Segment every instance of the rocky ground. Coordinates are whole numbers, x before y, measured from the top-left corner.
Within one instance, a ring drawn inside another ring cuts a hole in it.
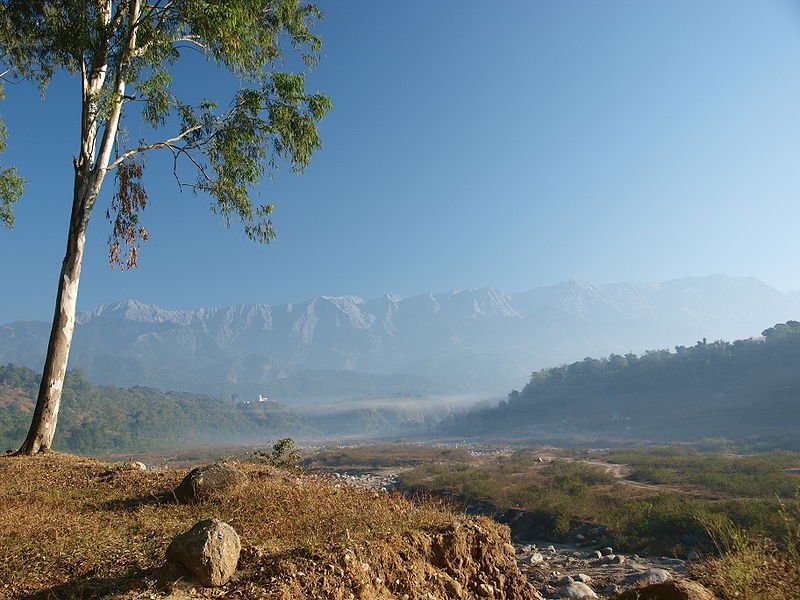
[[[609,547],[595,549],[590,540],[576,540],[576,544],[555,544],[533,540],[515,543],[516,556],[519,567],[530,583],[546,598],[612,598],[626,590],[644,583],[659,583],[684,576],[687,570],[687,561],[669,557],[644,557],[620,554]],[[397,489],[398,479],[396,471],[378,472],[338,472],[331,475],[335,486],[344,486],[390,492]],[[468,512],[480,513],[480,506],[470,504],[467,508]]]

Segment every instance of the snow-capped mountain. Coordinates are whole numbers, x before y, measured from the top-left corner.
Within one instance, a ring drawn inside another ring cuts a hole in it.
[[[145,385],[218,394],[252,394],[255,390],[278,388],[285,396],[331,396],[373,392],[469,391],[502,393],[525,384],[531,370],[593,356],[693,344],[698,338],[731,339],[754,336],[776,322],[800,318],[800,293],[783,293],[755,279],[712,276],[681,279],[660,283],[623,283],[599,285],[570,281],[519,293],[484,289],[401,297],[392,293],[369,301],[353,296],[319,296],[304,302],[272,306],[263,304],[176,311],[128,300],[101,306],[79,314],[70,367],[82,367],[93,380],[121,385]],[[13,322],[0,327],[0,360],[40,368],[50,326],[40,322]]]

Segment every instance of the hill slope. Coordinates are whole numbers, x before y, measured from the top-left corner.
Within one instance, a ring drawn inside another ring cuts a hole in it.
[[[80,371],[71,371],[67,375],[64,386],[58,428],[54,442],[55,449],[94,454],[106,452],[133,452],[214,443],[264,443],[271,438],[312,433],[314,429],[307,421],[275,402],[234,404],[207,397],[187,393],[165,392],[140,386],[124,389],[111,386],[97,386],[89,382]],[[22,443],[30,423],[38,387],[39,376],[30,369],[8,365],[0,367],[0,448],[16,448]]]
[[[492,435],[547,438],[561,435],[659,440],[692,440],[714,436],[742,439],[769,439],[786,447],[800,449],[800,323],[791,321],[765,330],[763,339],[708,343],[704,340],[691,347],[677,346],[675,352],[653,351],[642,354],[612,355],[604,359],[587,359],[564,366],[536,372],[521,392],[514,392],[496,408],[471,412],[443,423],[442,429],[450,434],[475,436]]]

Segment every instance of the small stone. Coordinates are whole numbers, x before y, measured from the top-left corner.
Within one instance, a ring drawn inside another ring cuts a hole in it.
[[[541,554],[537,552],[530,556],[529,562],[532,564],[541,564],[544,562],[544,558],[542,554]]]
[[[600,551],[602,555],[611,555],[614,553],[612,548],[610,547],[605,547],[600,550]]]
[[[587,584],[591,583],[592,579],[591,577],[585,574],[581,573],[578,574],[574,576],[573,575],[573,580],[583,583]]]
[[[446,590],[449,596],[456,598],[461,598],[463,594],[463,589],[460,583],[453,579],[448,579],[444,584]]]
[[[553,545],[549,545],[546,550],[549,554],[556,554],[557,551]]]
[[[485,583],[481,583],[477,589],[478,595],[485,598],[490,598],[494,596],[494,588],[490,585]]]
[[[630,583],[645,583],[652,584],[663,583],[671,580],[672,578],[671,574],[663,569],[654,568],[631,575],[626,578],[626,581]]]
[[[558,592],[558,598],[576,599],[597,598],[596,593],[587,585],[583,583],[574,581],[561,588]]]
[[[613,564],[621,564],[625,563],[626,558],[622,555],[611,555],[611,558],[610,563]]]
[[[139,461],[132,461],[124,464],[128,467],[126,468],[128,468],[132,470],[147,471],[147,466],[143,463]]]
[[[586,538],[583,534],[579,533],[575,535],[575,539],[578,541],[585,541],[586,539]]]
[[[699,555],[697,552],[691,551],[686,556],[686,560],[689,561],[695,561],[699,560]]]
[[[567,574],[558,581],[558,585],[563,587],[573,582],[573,578]]]
[[[590,559],[601,560],[603,556],[601,552],[599,550],[595,550],[589,553],[589,557]]]

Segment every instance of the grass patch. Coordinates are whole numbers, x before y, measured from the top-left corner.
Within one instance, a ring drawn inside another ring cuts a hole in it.
[[[302,463],[306,466],[315,468],[364,467],[378,468],[383,467],[400,467],[413,466],[433,462],[461,462],[469,459],[469,450],[462,448],[442,448],[433,446],[413,444],[372,444],[361,446],[355,446],[321,450],[306,458]]]
[[[88,459],[54,453],[34,457],[0,458],[0,589],[0,597],[98,597],[111,590],[119,594],[135,588],[138,593],[155,584],[155,573],[163,563],[165,549],[174,535],[186,530],[198,520],[214,516],[232,525],[243,539],[243,568],[255,573],[229,586],[243,598],[270,597],[270,571],[247,556],[266,557],[273,561],[314,556],[341,556],[345,549],[363,548],[385,542],[388,548],[398,544],[409,531],[432,531],[453,521],[454,516],[431,505],[417,506],[399,496],[333,488],[326,480],[258,465],[240,465],[250,482],[227,498],[186,506],[169,501],[170,494],[186,472],[145,472],[116,468]]]
[[[785,525],[784,537],[778,542],[752,533],[734,524],[731,519],[724,516],[707,517],[703,522],[717,550],[716,556],[710,557],[694,570],[694,575],[702,579],[713,588],[723,600],[781,600],[797,597],[800,586],[800,495],[790,503],[781,505],[781,516]]]
[[[500,510],[516,507],[539,515],[549,528],[548,536],[565,541],[573,534],[575,524],[587,521],[606,527],[615,546],[634,552],[683,555],[693,549],[712,549],[703,521],[724,517],[748,533],[779,539],[784,528],[781,502],[796,495],[800,479],[783,471],[800,463],[800,454],[781,452],[742,457],[718,454],[704,454],[684,448],[614,450],[600,453],[569,452],[539,463],[540,451],[523,450],[506,457],[496,457],[490,460],[466,459],[452,462],[422,465],[400,474],[402,486],[437,494],[453,494],[466,500],[476,499],[490,502]],[[631,472],[626,478],[636,482],[647,482],[653,486],[636,486],[616,478],[609,470],[608,462],[629,465]]]

